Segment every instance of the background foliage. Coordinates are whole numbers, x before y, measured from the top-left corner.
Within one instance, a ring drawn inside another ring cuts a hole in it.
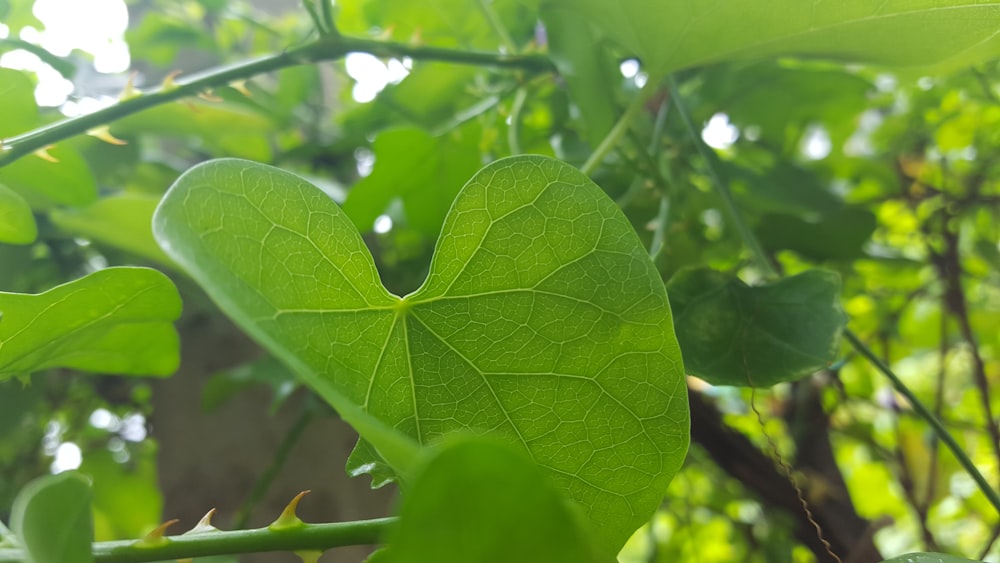
[[[1000,249],[997,215],[1000,198],[1000,18],[997,3],[887,3],[874,14],[869,2],[843,2],[827,12],[790,0],[757,12],[719,3],[472,0],[336,2],[332,30],[322,2],[129,1],[127,24],[101,43],[126,48],[133,74],[100,71],[107,55],[98,44],[58,47],[51,37],[68,36],[52,14],[54,1],[0,0],[0,134],[8,151],[0,154],[0,375],[0,508],[0,520],[30,535],[14,497],[34,477],[75,465],[93,481],[93,522],[96,540],[135,539],[180,510],[168,483],[238,473],[226,450],[176,471],[158,450],[216,432],[227,442],[248,444],[240,420],[261,419],[277,435],[274,449],[249,450],[264,467],[220,501],[227,530],[260,516],[259,499],[297,465],[311,474],[300,490],[342,468],[287,457],[304,432],[333,417],[277,360],[236,339],[240,354],[210,346],[208,368],[182,396],[200,412],[224,413],[242,397],[266,392],[254,411],[228,412],[235,426],[199,427],[179,439],[169,431],[188,404],[165,402],[169,382],[119,377],[125,374],[169,376],[176,368],[177,335],[168,326],[180,316],[175,283],[186,308],[177,324],[182,344],[205,338],[204,326],[239,340],[183,257],[160,249],[149,226],[166,189],[193,165],[214,157],[234,157],[272,164],[302,176],[338,203],[369,249],[385,289],[404,296],[423,282],[454,198],[479,168],[506,156],[539,153],[581,168],[618,205],[667,287],[688,378],[692,448],[656,514],[624,545],[619,561],[829,561],[789,481],[772,457],[780,452],[832,549],[846,561],[878,561],[910,551],[931,551],[1000,562],[998,512],[924,422],[869,363],[841,341],[844,326],[854,329],[940,419],[994,487],[1000,485],[999,398]],[[544,560],[583,560],[576,515],[538,483],[538,467],[498,444],[456,440],[431,461],[399,509],[404,521],[374,560],[448,560],[448,540],[489,553],[518,542],[475,534],[462,515],[493,505],[494,527],[536,519],[521,539],[554,549]],[[119,100],[152,100],[151,107],[16,155],[27,132]],[[193,73],[273,53],[274,70],[187,91],[183,80]],[[500,506],[510,498],[447,495],[462,479],[532,488],[532,505]],[[380,483],[393,476],[384,466],[355,462],[348,466]],[[440,522],[463,532],[445,539],[407,519]],[[327,449],[343,463],[351,445],[327,439]],[[247,215],[232,226],[237,237],[254,231]],[[332,502],[318,518],[334,521],[344,500]],[[336,405],[359,430],[369,421]],[[69,476],[58,484],[83,495]],[[22,317],[39,319],[26,333]],[[153,266],[163,274],[121,266]]]

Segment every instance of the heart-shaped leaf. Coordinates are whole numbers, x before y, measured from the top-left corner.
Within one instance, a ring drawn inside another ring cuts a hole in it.
[[[812,270],[768,285],[749,287],[737,278],[709,269],[693,269],[679,272],[669,281],[670,300],[676,315],[677,335],[682,347],[688,372],[714,384],[725,385],[764,387],[800,378],[823,368],[835,357],[846,318],[840,304],[840,279],[834,272]]]
[[[678,69],[726,61],[781,56],[811,56],[902,67],[922,67],[957,68],[996,57],[1000,52],[1000,1],[932,0],[874,2],[867,0],[841,0],[829,3],[803,2],[799,0],[725,0],[710,2],[679,2],[672,0],[544,0],[548,3],[567,6],[577,11],[644,62],[647,71],[655,76]]]
[[[26,563],[88,563],[93,560],[91,549],[93,534],[91,507],[92,492],[88,480],[83,476],[73,471],[60,474],[43,477],[28,484],[16,497],[11,514],[11,528],[28,558]]]
[[[230,159],[207,162],[185,173],[171,188],[154,217],[154,233],[161,244],[243,328],[294,369],[336,408],[357,405],[423,444],[458,430],[489,431],[521,446],[569,496],[581,504],[595,525],[596,544],[613,554],[653,512],[686,454],[689,421],[682,366],[664,286],[631,226],[611,200],[578,170],[550,158],[527,156],[501,160],[482,169],[462,189],[446,219],[426,283],[404,299],[391,294],[381,284],[371,256],[350,220],[322,191],[294,175],[265,165]]]
[[[399,525],[392,532],[384,561],[395,563],[483,563],[501,561],[524,563],[586,563],[596,561],[590,552],[589,539],[564,498],[552,487],[548,476],[522,453],[505,444],[478,437],[451,440],[429,461],[402,500]]]
[[[172,322],[180,316],[181,303],[175,288],[168,278],[158,271],[144,268],[107,268],[37,295],[0,293],[0,380],[53,367],[67,367],[87,371],[131,375],[170,375],[176,370],[179,358],[178,337]]]

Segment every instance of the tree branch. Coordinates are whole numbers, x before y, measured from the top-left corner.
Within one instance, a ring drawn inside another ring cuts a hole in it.
[[[68,119],[0,141],[0,167],[7,165],[24,156],[63,140],[86,132],[144,110],[262,74],[294,66],[338,59],[352,52],[364,52],[379,57],[407,57],[417,60],[430,60],[470,65],[517,69],[531,73],[552,72],[554,68],[548,58],[542,55],[509,55],[434,47],[329,35],[308,44],[264,57],[208,70],[169,86],[125,100],[113,106],[88,114]]]
[[[794,535],[800,542],[811,550],[819,562],[833,562],[802,507],[796,489],[769,457],[765,455],[745,436],[724,423],[720,412],[702,395],[688,389],[692,420],[691,429],[692,441],[700,445],[724,471],[741,482],[747,489],[755,493],[766,506],[782,510],[791,515],[795,523]],[[855,513],[848,497],[845,502],[811,501],[810,505],[815,520],[826,532],[833,551],[847,556],[847,560],[853,563],[875,563],[883,560],[872,540],[874,526]]]

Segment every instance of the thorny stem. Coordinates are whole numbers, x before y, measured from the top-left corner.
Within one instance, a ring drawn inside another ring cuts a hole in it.
[[[111,123],[141,111],[259,75],[289,67],[339,59],[352,52],[364,52],[379,57],[409,57],[415,60],[431,60],[481,66],[515,69],[531,73],[553,72],[554,68],[547,57],[533,54],[511,55],[452,49],[332,35],[327,35],[307,44],[278,53],[196,74],[174,85],[143,94],[98,111],[69,119],[0,141],[0,167],[7,165],[22,157],[61,141]]]
[[[323,551],[337,547],[375,544],[383,541],[386,533],[396,522],[396,517],[339,523],[309,524],[278,530],[266,528],[228,531],[209,531],[187,535],[167,536],[160,541],[151,545],[142,544],[142,540],[130,540],[93,543],[92,551],[94,563],[137,563],[206,557],[215,555],[256,553],[279,551]],[[20,549],[0,549],[0,563],[12,563],[26,561],[25,555]]]

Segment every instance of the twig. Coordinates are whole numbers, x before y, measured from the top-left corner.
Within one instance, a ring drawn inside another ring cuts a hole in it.
[[[635,96],[625,111],[600,143],[581,168],[582,172],[588,176],[592,174],[605,157],[614,147],[631,126],[632,122],[649,98],[659,87],[659,82],[651,78]]]
[[[739,234],[744,244],[753,255],[766,276],[772,278],[779,277],[780,273],[768,257],[757,239],[743,218],[727,185],[721,180],[716,171],[716,155],[701,139],[699,132],[696,128],[689,112],[681,99],[676,81],[671,75],[667,80],[671,91],[675,106],[697,150],[706,163],[706,171],[713,187],[721,200],[733,226]]]
[[[107,125],[132,114],[176,100],[196,95],[201,92],[266,73],[293,66],[339,59],[352,52],[364,52],[379,57],[409,57],[416,60],[430,60],[480,66],[515,69],[530,73],[553,72],[554,68],[547,57],[535,54],[509,55],[406,44],[402,43],[328,35],[307,44],[279,53],[199,73],[174,85],[128,99],[110,107],[88,114],[64,120],[11,138],[0,140],[0,166],[5,166],[26,155],[53,144],[103,125]]]
[[[909,388],[896,376],[894,372],[877,357],[873,353],[850,329],[845,329],[844,336],[853,347],[884,375],[889,379],[895,389],[907,399],[913,409],[925,420],[930,424],[938,436],[948,447],[965,470],[976,483],[993,507],[1000,513],[1000,496],[991,486],[961,447],[944,427],[934,414],[929,411]]]

